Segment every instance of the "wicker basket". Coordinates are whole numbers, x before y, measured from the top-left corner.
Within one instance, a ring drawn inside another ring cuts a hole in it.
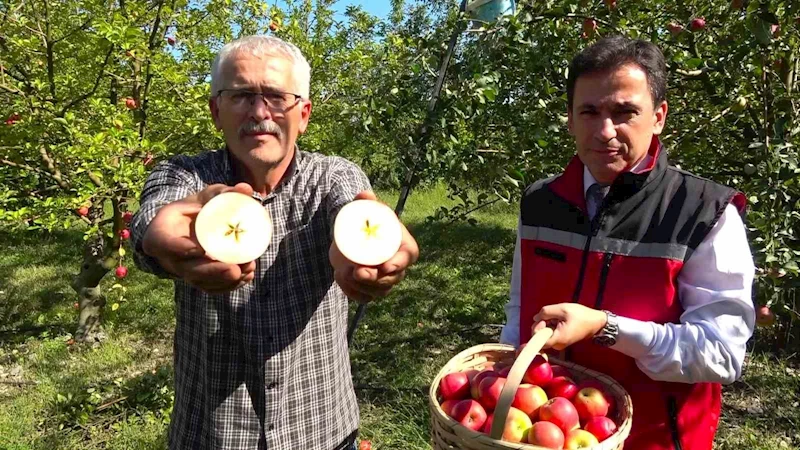
[[[429,392],[429,404],[431,412],[432,434],[433,450],[494,450],[505,449],[532,450],[546,450],[541,447],[524,443],[513,443],[500,440],[508,412],[517,389],[527,368],[552,334],[552,329],[544,328],[535,334],[515,360],[515,348],[509,345],[497,344],[484,344],[472,347],[453,357],[439,372],[431,384]],[[468,429],[448,416],[442,409],[438,400],[438,389],[441,379],[447,374],[474,368],[479,368],[490,361],[508,363],[513,363],[495,410],[495,419],[489,435]],[[618,426],[617,432],[590,450],[622,450],[624,441],[630,433],[633,412],[631,399],[622,386],[608,376],[573,363],[548,356],[550,361],[568,368],[577,382],[590,378],[597,380],[605,386],[606,392],[614,396],[616,406],[615,414],[612,418]]]

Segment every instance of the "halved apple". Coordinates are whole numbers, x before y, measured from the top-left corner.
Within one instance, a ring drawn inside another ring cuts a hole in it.
[[[334,226],[334,240],[342,255],[354,263],[366,266],[376,266],[382,264],[395,255],[401,245],[402,235],[402,228],[399,220],[393,210],[384,204],[373,200],[355,200],[342,207],[337,216]]]
[[[195,223],[195,230],[198,241],[208,256],[218,261],[230,264],[244,264],[259,258],[268,248],[271,238],[273,225],[268,210],[252,197],[236,192],[226,192],[216,196],[206,203],[198,214]]]

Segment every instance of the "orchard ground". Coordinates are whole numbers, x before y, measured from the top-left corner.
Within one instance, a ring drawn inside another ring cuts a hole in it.
[[[171,283],[132,269],[123,284],[125,301],[118,300],[122,289],[112,287],[117,281],[110,275],[103,284],[108,296],[105,324],[109,339],[100,346],[68,345],[76,320],[75,295],[68,285],[80,262],[83,230],[75,229],[48,235],[0,230],[0,449],[163,449],[173,400],[172,339],[174,324]],[[443,187],[413,194],[403,219],[420,243],[422,256],[405,281],[385,300],[371,305],[358,330],[351,351],[354,378],[362,414],[362,438],[371,440],[375,449],[430,449],[427,385],[450,356],[469,346],[497,340],[507,294],[516,222],[515,205],[495,205],[474,214],[479,224],[429,222],[425,219],[439,206],[450,202]],[[768,352],[762,342],[769,337],[769,329],[759,329],[751,344],[743,378],[724,390],[724,411],[716,446],[717,450],[762,449],[800,448],[800,367],[796,354]],[[395,193],[382,193],[381,198],[392,206],[397,198]]]

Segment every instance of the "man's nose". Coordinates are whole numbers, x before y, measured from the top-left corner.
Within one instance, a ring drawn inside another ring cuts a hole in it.
[[[598,140],[605,143],[617,137],[616,125],[610,116],[602,118],[598,129],[596,133]]]

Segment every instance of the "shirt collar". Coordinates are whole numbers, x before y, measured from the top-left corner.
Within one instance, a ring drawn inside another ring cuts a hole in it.
[[[589,170],[587,166],[584,165],[583,175],[584,197],[585,197],[590,187],[597,182]],[[640,168],[642,171],[649,167],[652,160],[653,160],[653,156],[648,153],[645,157],[635,164],[629,171],[633,173],[639,173]]]

